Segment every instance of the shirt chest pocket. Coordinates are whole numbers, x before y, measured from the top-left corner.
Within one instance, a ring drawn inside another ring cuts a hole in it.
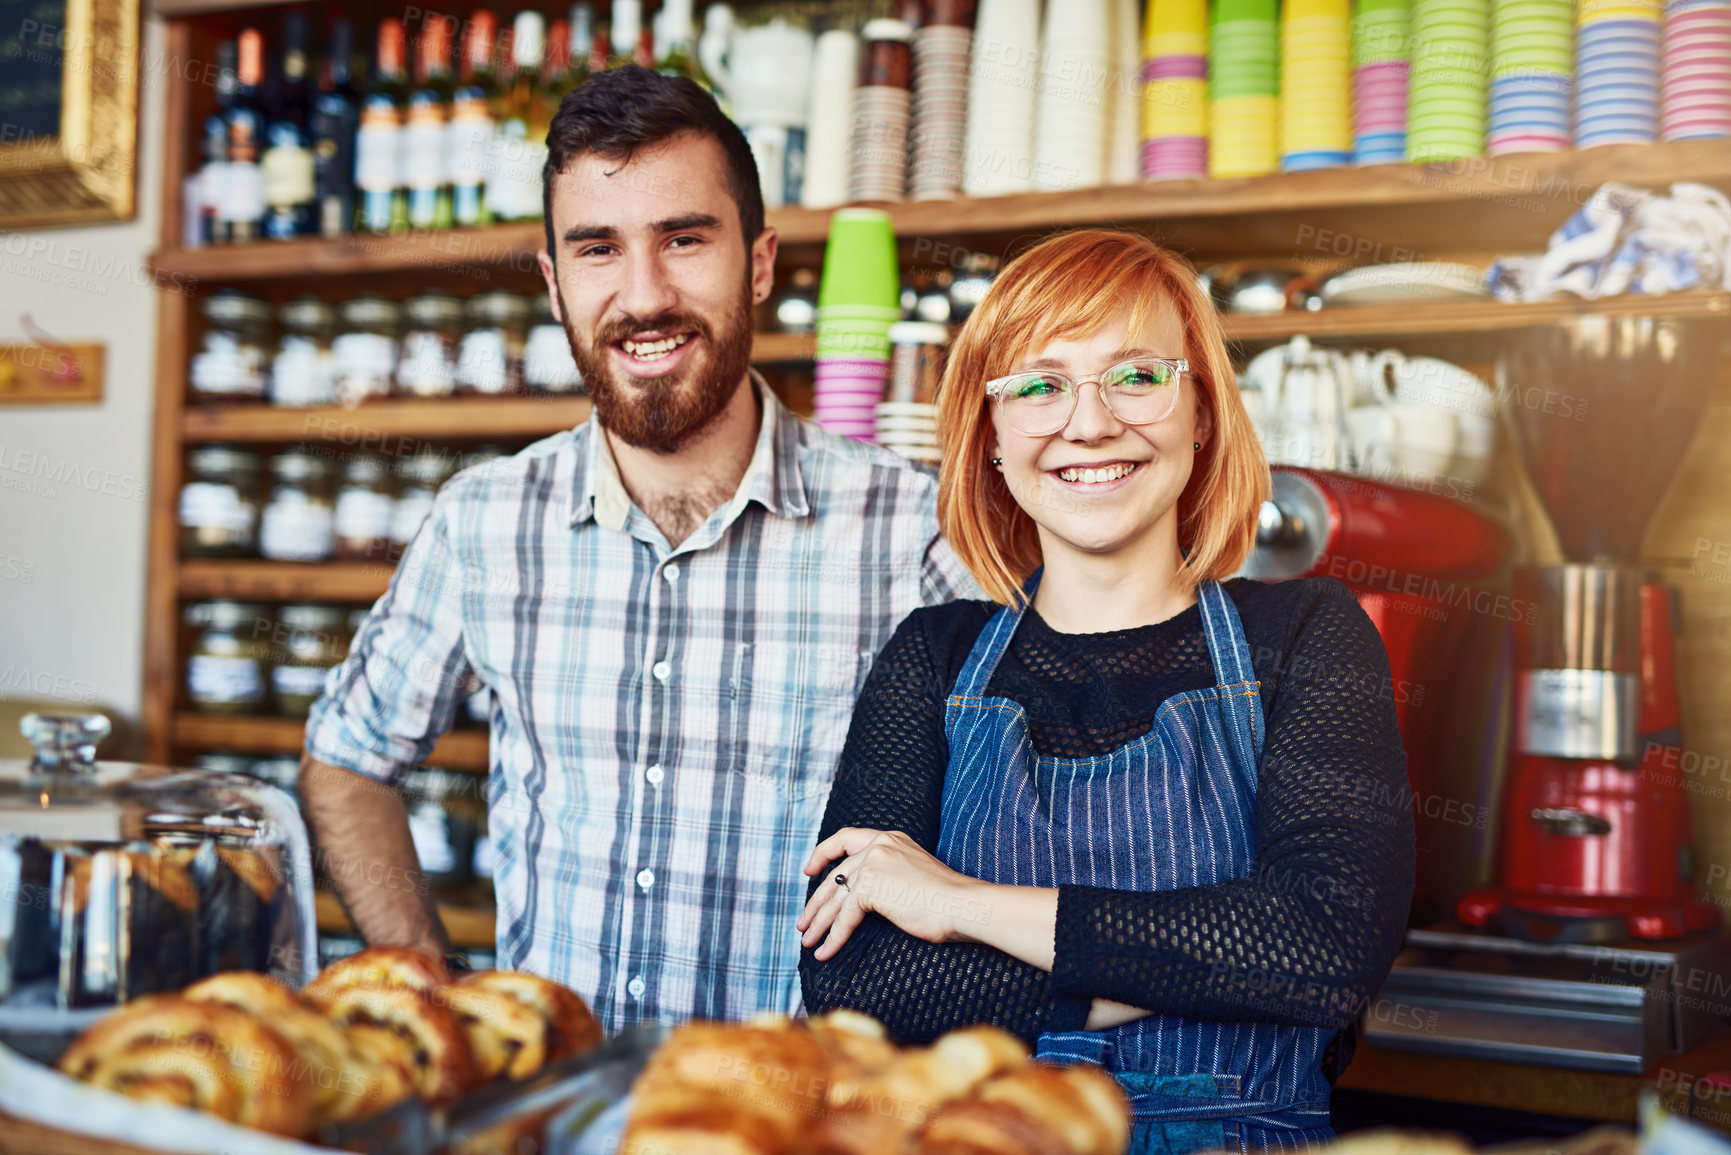
[[[801,797],[828,789],[846,737],[856,699],[871,668],[874,652],[849,645],[740,643],[732,651],[728,688],[726,745],[720,764],[759,786]]]

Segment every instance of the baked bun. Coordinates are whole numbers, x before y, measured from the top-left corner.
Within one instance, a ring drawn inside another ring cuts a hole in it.
[[[341,1029],[310,1007],[285,985],[268,976],[254,972],[234,971],[213,976],[187,987],[181,994],[191,1001],[223,1004],[244,1012],[256,1022],[268,1023],[294,1050],[297,1064],[304,1072],[312,1093],[314,1125],[353,1117],[365,1105],[355,1100],[356,1081],[347,1075],[352,1062],[348,1044]]]
[[[414,1043],[390,1028],[356,1020],[341,1027],[349,1057],[344,1074],[344,1098],[339,1112],[331,1122],[364,1118],[416,1095],[417,1048]]]
[[[503,1075],[513,1079],[527,1078],[541,1070],[547,1056],[548,1023],[536,1010],[496,990],[455,984],[439,988],[433,998],[452,1012],[469,1046],[477,1078],[487,1080]]]
[[[306,989],[305,998],[339,1025],[370,1025],[386,1028],[413,1047],[411,1072],[417,1092],[430,1103],[443,1104],[456,1098],[473,1083],[473,1067],[467,1041],[451,1010],[429,1001],[414,989],[356,986],[333,989],[320,985]]]
[[[406,989],[424,994],[450,982],[451,978],[441,958],[426,952],[406,947],[371,947],[331,963],[320,972],[302,994],[311,997],[315,991],[321,994],[352,987]]]
[[[236,1123],[283,1136],[305,1135],[314,1125],[311,1088],[296,1065],[296,1053],[275,1030],[253,1021],[247,1013],[220,1003],[192,1001],[177,995],[158,995],[135,1000],[88,1028],[63,1055],[58,1067],[67,1075],[141,1101],[169,1103],[203,1111]]]
[[[973,1096],[943,1108],[922,1131],[914,1148],[916,1155],[1120,1155],[1129,1139],[1131,1111],[1115,1080],[1101,1068],[1027,1064],[985,1082]]]
[[[463,977],[457,986],[497,992],[535,1010],[547,1023],[546,1061],[550,1062],[583,1052],[599,1044],[602,1039],[601,1027],[582,998],[564,985],[540,976],[518,971],[482,970]]]

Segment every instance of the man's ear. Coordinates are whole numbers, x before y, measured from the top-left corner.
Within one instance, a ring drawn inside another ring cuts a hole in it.
[[[760,302],[768,298],[773,288],[775,262],[778,249],[778,232],[772,227],[765,227],[751,246],[752,271],[751,278],[753,303]]]
[[[564,321],[562,314],[562,304],[557,284],[553,259],[547,249],[542,249],[537,254],[538,265],[547,287],[554,319],[562,325]]]

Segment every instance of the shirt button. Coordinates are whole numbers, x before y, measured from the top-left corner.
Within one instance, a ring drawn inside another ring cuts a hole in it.
[[[642,998],[646,990],[646,984],[644,980],[641,976],[635,976],[629,980],[627,987],[627,991],[630,997],[634,999]]]
[[[666,581],[671,584],[676,583],[680,577],[680,572],[679,567],[675,564],[669,564],[664,567],[663,575]]]
[[[655,764],[645,770],[645,777],[648,782],[653,785],[659,785],[664,779],[664,770],[660,764]]]
[[[671,669],[670,665],[667,661],[663,660],[655,663],[652,668],[652,674],[657,680],[665,682],[670,675]]]
[[[646,891],[650,889],[654,883],[655,877],[652,871],[646,868],[639,871],[636,877],[636,881],[640,888]]]

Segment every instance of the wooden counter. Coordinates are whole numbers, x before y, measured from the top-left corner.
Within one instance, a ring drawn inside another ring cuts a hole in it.
[[[1355,1058],[1337,1086],[1344,1089],[1502,1109],[1634,1124],[1640,1097],[1645,1091],[1659,1089],[1667,1107],[1680,1114],[1691,1114],[1691,1092],[1700,1076],[1713,1072],[1731,1072],[1731,1027],[1722,1025],[1718,1033],[1698,1049],[1664,1060],[1642,1075],[1614,1074],[1381,1049],[1361,1039]],[[1705,1100],[1697,1098],[1693,1113],[1700,1121],[1731,1132],[1731,1093],[1713,1101],[1710,1092]]]

